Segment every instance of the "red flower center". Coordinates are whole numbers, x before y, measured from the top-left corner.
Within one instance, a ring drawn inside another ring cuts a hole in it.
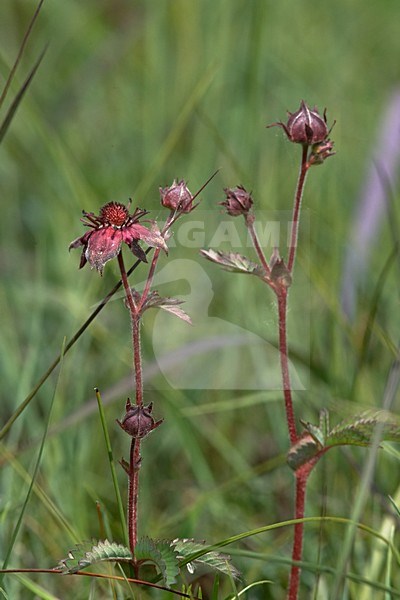
[[[117,227],[121,227],[125,223],[129,216],[128,209],[123,204],[116,202],[109,202],[101,208],[100,213],[100,219],[105,225],[109,225]]]

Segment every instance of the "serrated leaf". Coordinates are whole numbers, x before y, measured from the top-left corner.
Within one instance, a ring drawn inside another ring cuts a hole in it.
[[[322,447],[310,433],[305,433],[290,449],[287,456],[287,464],[295,471],[302,466],[307,463],[321,451]]]
[[[157,548],[155,541],[148,537],[144,536],[138,540],[137,544],[135,548],[135,556],[136,560],[144,562],[148,560],[149,561],[156,563],[156,564],[162,560],[162,556],[160,551]]]
[[[203,249],[199,251],[205,258],[219,265],[226,270],[233,272],[243,273],[255,275],[261,278],[264,278],[266,274],[265,270],[259,265],[241,254],[230,252],[232,253],[227,253],[220,251],[216,251],[212,249],[207,250]]]
[[[172,297],[163,297],[159,295],[157,291],[152,291],[148,296],[145,302],[142,311],[146,310],[150,308],[160,308],[170,313],[188,323],[192,324],[191,318],[189,316],[184,310],[180,308],[180,305],[184,303],[184,300]],[[138,303],[140,296],[137,292],[134,293],[139,297],[134,300]]]
[[[329,447],[339,445],[349,445],[368,446],[372,441],[375,429],[377,426],[381,427],[381,441],[385,441],[400,442],[400,421],[395,419],[393,415],[381,411],[373,413],[369,412],[355,417],[350,421],[343,422],[333,428],[328,435],[326,439],[326,446]]]
[[[169,541],[166,540],[156,541],[157,548],[160,552],[165,565],[165,583],[169,587],[175,583],[179,574],[179,563],[176,552],[171,546]]]
[[[170,586],[176,582],[177,575],[179,574],[179,567],[176,553],[168,541],[162,540],[154,540],[147,537],[143,537],[138,542],[135,549],[135,557],[138,561],[143,563],[148,562],[152,562],[159,570],[166,585]]]
[[[192,321],[190,317],[184,310],[177,306],[170,304],[166,303],[159,306],[162,309],[170,313],[191,325],[192,325]]]
[[[104,540],[96,543],[93,541],[79,544],[73,549],[69,551],[67,558],[61,560],[56,568],[64,574],[70,574],[75,573],[84,568],[99,562],[109,561],[124,562],[130,562],[132,559],[132,553],[128,548],[120,544]]]
[[[216,551],[210,551],[188,563],[186,566],[190,573],[194,573],[198,567],[202,567],[208,569],[216,570],[226,575],[239,579],[241,576],[240,572],[236,569],[231,562],[231,557],[226,554],[220,553]],[[205,543],[196,542],[192,539],[176,539],[171,542],[171,545],[177,553],[179,559],[185,559],[200,551],[205,547]]]

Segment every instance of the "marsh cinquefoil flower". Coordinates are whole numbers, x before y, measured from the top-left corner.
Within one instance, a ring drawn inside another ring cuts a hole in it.
[[[121,249],[122,242],[126,243],[137,258],[146,262],[146,255],[138,242],[142,239],[148,246],[161,248],[167,251],[166,243],[155,223],[151,223],[150,229],[139,223],[140,218],[147,214],[147,211],[136,208],[133,214],[129,213],[128,207],[118,202],[110,202],[101,207],[99,216],[83,211],[84,218],[81,219],[85,226],[92,229],[70,243],[69,249],[83,246],[79,269],[89,262],[91,268],[96,268],[98,272],[102,274],[105,263],[118,255]]]

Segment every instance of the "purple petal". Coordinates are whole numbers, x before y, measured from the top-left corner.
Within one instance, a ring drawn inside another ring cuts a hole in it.
[[[121,230],[116,230],[111,227],[105,227],[105,228],[94,231],[91,234],[85,254],[86,258],[89,262],[92,268],[96,268],[102,274],[105,263],[119,254],[122,241],[122,234]]]
[[[157,227],[153,224],[152,231],[140,224],[136,223],[126,228],[122,232],[123,239],[129,246],[133,240],[143,240],[148,246],[160,248],[167,252],[168,249],[164,239],[161,234]]]
[[[77,238],[71,242],[69,246],[69,250],[76,248],[82,245],[86,246],[88,239],[93,232],[88,230],[85,234]]]

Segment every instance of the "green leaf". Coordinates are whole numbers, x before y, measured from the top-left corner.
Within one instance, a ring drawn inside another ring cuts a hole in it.
[[[329,414],[326,409],[322,409],[320,412],[319,426],[313,425],[312,423],[301,420],[300,421],[306,430],[320,447],[321,450],[325,445],[326,438],[329,433]]]
[[[199,251],[205,258],[219,265],[226,270],[233,272],[243,273],[255,275],[261,278],[266,276],[265,270],[261,266],[240,254],[231,252],[227,253],[220,251],[216,251],[212,249],[207,250],[203,249]]]
[[[60,570],[64,574],[70,574],[75,573],[89,566],[97,563],[106,561],[127,562],[131,562],[133,557],[131,551],[126,547],[120,544],[106,540],[95,543],[95,541],[79,544],[73,549],[69,551],[67,558],[61,560],[55,570]]]
[[[315,457],[330,448],[341,445],[348,445],[367,446],[371,444],[376,428],[380,427],[380,440],[390,442],[400,442],[400,420],[393,415],[384,411],[374,412],[366,412],[339,424],[329,431],[329,412],[323,409],[320,414],[319,427],[308,422],[300,421],[306,430],[301,437],[289,450],[287,460],[290,467],[295,470],[306,464]]]
[[[333,428],[326,437],[326,446],[330,447],[338,445],[350,445],[367,446],[371,443],[376,427],[381,428],[381,441],[385,441],[400,442],[400,421],[391,414],[382,411],[373,413],[369,412],[353,417],[350,421],[343,422]]]
[[[166,585],[170,586],[175,583],[179,572],[178,559],[176,553],[171,545],[169,541],[161,540],[153,540],[147,537],[143,537],[138,542],[135,549],[135,557],[140,563],[150,562],[154,563],[159,570]]]
[[[162,556],[163,561],[165,565],[165,581],[166,585],[170,587],[172,584],[176,583],[177,577],[179,574],[179,563],[176,552],[171,546],[169,541],[165,540],[160,540],[162,541],[157,541],[156,545]]]
[[[214,551],[210,551],[192,561],[187,562],[186,565],[189,573],[193,574],[197,568],[202,567],[202,570],[215,570],[238,580],[241,576],[240,572],[231,564],[231,557],[228,555]],[[189,558],[192,554],[196,554],[205,547],[205,543],[196,542],[192,539],[176,539],[171,542],[171,545],[177,553],[180,560]]]

